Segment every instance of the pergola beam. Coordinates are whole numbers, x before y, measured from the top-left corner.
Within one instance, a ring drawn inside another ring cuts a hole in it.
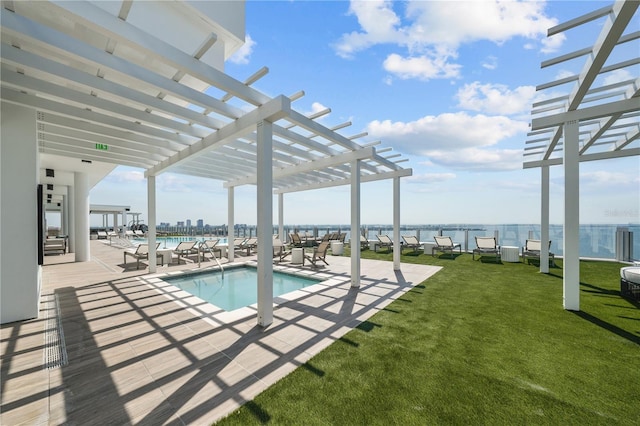
[[[227,141],[250,131],[253,131],[256,123],[264,120],[275,121],[287,115],[291,111],[289,99],[281,95],[268,102],[264,105],[253,110],[200,141],[177,153],[151,168],[145,172],[145,176],[150,175],[157,175],[176,165],[191,159],[195,156],[203,154],[216,148],[223,145]]]
[[[349,178],[327,182],[317,183],[306,185],[295,186],[295,187],[282,188],[274,190],[274,194],[297,192],[311,190],[340,186],[349,185],[351,182]],[[377,173],[379,174],[361,175],[361,183],[395,178],[396,177],[406,177],[412,175],[412,169],[401,169],[396,171]]]

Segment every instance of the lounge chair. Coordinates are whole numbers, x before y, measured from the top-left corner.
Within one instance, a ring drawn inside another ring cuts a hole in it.
[[[404,246],[413,249],[414,253],[418,251],[422,248],[423,244],[421,244],[416,236],[402,236],[403,242],[404,242]]]
[[[139,269],[140,260],[149,260],[149,248],[148,244],[144,243],[145,244],[139,244],[135,250],[131,248],[124,251],[124,264],[126,268],[127,256],[132,257],[136,259],[136,269]],[[161,266],[163,266],[163,254],[156,252],[156,257],[160,259],[161,263]],[[156,251],[159,247],[160,243],[156,243]]]
[[[144,238],[145,236],[144,232],[141,230],[134,230],[134,236],[140,238]]]
[[[473,250],[472,255],[472,259],[475,260],[475,256],[476,252],[479,256],[479,260],[483,255],[494,255],[496,259],[496,262],[500,262],[501,254],[500,250],[500,246],[498,245],[495,237],[480,237],[476,236],[475,239],[477,247]]]
[[[202,259],[206,258],[207,253],[211,254],[212,258],[216,257],[215,253],[219,253],[219,256],[222,257],[222,249],[217,246],[219,239],[214,239],[210,240],[206,240],[202,242],[199,246],[199,251]]]
[[[523,248],[522,253],[523,263],[526,263],[526,258],[540,259],[541,251],[541,240],[531,240],[527,239]],[[551,263],[551,265],[555,267],[555,255],[549,251],[549,260]],[[551,241],[549,241],[549,249],[551,246]]]
[[[44,245],[43,252],[45,253],[58,252],[62,252],[62,254],[66,253],[67,247],[67,240],[64,238],[48,238],[44,240]]]
[[[361,250],[364,249],[368,249],[370,244],[369,240],[363,235],[360,235],[360,240]]]
[[[126,229],[124,237],[125,236],[127,238],[133,238],[135,237],[135,233],[131,230],[127,230]]]
[[[291,254],[291,250],[287,250],[286,246],[285,246],[279,238],[277,238],[273,240],[273,257],[275,261],[280,262],[284,261],[285,258]]]
[[[450,252],[453,258],[453,252],[457,247],[461,255],[461,244],[453,242],[450,236],[434,236],[435,241],[436,245],[432,249],[432,256],[435,257],[435,253],[439,251],[445,253]]]
[[[304,247],[304,244],[299,234],[297,233],[291,233],[290,236],[291,243],[293,247],[297,248]]]
[[[97,234],[97,239],[107,239],[108,237],[108,236],[107,232],[103,231],[98,231]]]
[[[318,245],[319,246],[314,248],[313,254],[304,254],[303,263],[304,266],[305,259],[311,263],[313,267],[318,267],[317,263],[320,261],[324,262],[327,265],[329,265],[326,260],[326,256],[330,243],[331,242],[323,242]]]
[[[387,250],[393,250],[393,242],[389,236],[387,235],[376,235],[378,242],[375,247],[375,251],[377,251],[378,246],[383,247],[387,247]]]
[[[179,243],[177,247],[173,249],[173,253],[177,255],[178,261],[179,265],[181,257],[189,257],[187,256],[197,253],[199,256],[199,252],[196,247],[197,241],[193,241],[183,242]]]
[[[256,249],[258,241],[256,237],[252,237],[245,240],[240,244],[238,248],[241,250],[246,250],[246,253],[248,257],[251,253],[251,251]]]

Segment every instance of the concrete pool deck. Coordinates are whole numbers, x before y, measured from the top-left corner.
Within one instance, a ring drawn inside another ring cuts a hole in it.
[[[158,274],[145,275],[146,270],[123,269],[122,250],[94,240],[91,244],[92,257],[90,262],[74,263],[72,254],[45,257],[40,318],[1,326],[2,367],[0,423],[16,425],[73,424],[209,424],[225,416],[298,367],[362,322],[438,271],[439,267],[403,263],[400,271],[393,271],[391,262],[362,259],[360,289],[350,288],[350,259],[342,256],[327,256],[330,266],[316,270],[283,264],[278,267],[326,278],[323,282],[296,292],[276,301],[273,324],[265,328],[257,326],[255,306],[229,312],[220,311],[192,296],[168,289],[157,278],[197,267],[194,263],[158,267]],[[251,262],[255,258],[243,256],[237,260]]]

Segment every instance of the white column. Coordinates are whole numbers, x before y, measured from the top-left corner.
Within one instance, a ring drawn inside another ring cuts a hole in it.
[[[90,213],[89,190],[89,183],[88,174],[83,172],[74,172],[74,193],[75,209],[74,216],[75,222],[74,226],[75,252],[75,262],[85,262],[90,260],[90,248],[89,243],[90,239],[89,232],[89,217]]]
[[[564,180],[564,216],[563,279],[563,302],[565,310],[580,311],[580,305],[579,228],[579,157],[578,120],[564,122],[564,144],[563,148]]]
[[[283,193],[279,193],[278,196],[278,233],[280,240],[284,243],[286,240],[284,234],[284,215],[283,211],[284,209],[284,203],[283,199],[284,195]]]
[[[147,190],[148,212],[148,225],[147,238],[149,246],[149,272],[154,274],[157,270],[156,245],[156,176],[147,176]]]
[[[69,235],[68,226],[68,198],[67,194],[62,196],[61,211],[61,231],[63,235]]]
[[[400,177],[394,177],[393,180],[393,241],[394,245],[393,250],[393,270],[400,270],[401,251],[400,247]]]
[[[361,181],[360,170],[360,164],[361,160],[354,160],[351,164],[351,228],[350,232],[351,238],[351,244],[350,248],[351,254],[351,287],[360,287],[361,266],[360,261],[360,252],[361,248],[360,241],[360,204],[361,192],[360,185]]]
[[[37,219],[37,186],[39,182],[39,175],[36,110],[2,102],[0,108],[0,284],[0,323],[5,323],[38,317],[41,282],[41,268],[38,264],[38,229],[41,225]]]
[[[257,237],[258,241],[257,248],[257,256],[258,288],[257,293],[258,325],[265,327],[273,323],[273,240],[272,236],[273,218],[273,195],[272,144],[272,123],[268,121],[257,122]]]
[[[228,262],[234,262],[234,225],[234,187],[229,187],[228,190],[228,238],[227,236],[228,243],[227,252]]]
[[[127,214],[126,209],[123,209],[122,214],[122,220],[123,229],[122,231],[124,236],[126,233],[128,220],[127,219]]]
[[[114,223],[113,224],[113,228],[114,232],[118,232],[117,227],[118,229],[118,214],[116,213],[113,214],[113,219]]]
[[[549,236],[549,166],[544,164],[541,168],[541,244],[540,267],[540,272],[545,273],[549,273],[549,245],[548,247]]]
[[[68,241],[69,245],[68,249],[69,253],[75,253],[76,249],[75,236],[75,191],[73,186],[68,186],[67,188],[68,216]]]

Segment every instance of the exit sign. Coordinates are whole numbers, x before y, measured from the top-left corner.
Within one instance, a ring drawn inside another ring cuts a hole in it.
[[[108,145],[106,144],[96,143],[95,146],[96,150],[108,151]]]

